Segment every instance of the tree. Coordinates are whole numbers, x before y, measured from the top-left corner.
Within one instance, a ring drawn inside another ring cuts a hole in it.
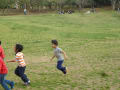
[[[115,10],[117,0],[111,0],[112,9]]]
[[[59,8],[59,9],[61,12],[65,4],[65,0],[58,0],[58,3],[57,1]]]
[[[93,11],[94,11],[95,5],[95,0],[88,0],[88,4],[89,2],[92,10]]]
[[[120,0],[118,0],[118,7],[120,10]]]
[[[84,6],[86,0],[76,0],[76,3],[79,9],[80,12],[81,10]]]
[[[2,12],[4,16],[5,14],[5,9],[8,8],[8,0],[0,0],[0,9],[2,9]]]

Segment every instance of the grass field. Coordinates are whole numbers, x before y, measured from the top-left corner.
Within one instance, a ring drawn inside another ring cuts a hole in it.
[[[26,16],[3,16],[5,17],[0,16],[0,40],[2,40],[6,55],[6,59],[4,60],[13,59],[15,57],[13,49],[16,43],[20,43],[24,45],[24,49],[25,59],[27,64],[27,68],[26,72],[31,81],[31,86],[27,87],[24,87],[22,82],[18,77],[14,75],[14,70],[18,64],[14,63],[7,63],[9,71],[7,78],[16,82],[14,90],[120,90],[120,15],[115,12],[107,11],[103,11],[93,14],[86,15],[77,13],[70,15],[66,14],[64,15],[50,14],[46,14]],[[49,60],[53,53],[53,49],[51,47],[51,42],[50,44],[51,39],[55,39],[59,40],[59,44],[61,48],[62,48],[66,51],[69,58],[64,63],[69,69],[68,75],[64,76],[61,72],[56,69],[56,64],[57,60],[56,59],[51,63]],[[1,88],[0,86],[0,90],[4,90]]]

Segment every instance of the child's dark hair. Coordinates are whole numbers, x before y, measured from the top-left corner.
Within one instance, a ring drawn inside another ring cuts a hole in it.
[[[57,45],[58,47],[58,41],[56,40],[52,40],[51,43]]]
[[[21,52],[23,49],[23,45],[19,44],[16,44],[16,50],[17,52]]]
[[[1,42],[0,40],[0,44],[1,46]]]

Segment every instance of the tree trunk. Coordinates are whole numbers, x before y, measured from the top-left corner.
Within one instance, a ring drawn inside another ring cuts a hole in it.
[[[82,5],[80,3],[79,8],[79,13],[82,9]]]
[[[59,8],[61,12],[62,10],[62,4],[60,2],[60,8]]]
[[[117,8],[120,8],[120,0],[118,2],[119,7]]]
[[[112,9],[115,10],[115,3],[112,4]]]
[[[116,1],[118,0],[113,0],[111,1],[112,5],[112,9],[115,10],[116,6]]]
[[[5,9],[3,9],[3,16],[5,16]]]
[[[39,13],[41,9],[41,6],[37,6],[39,7]]]
[[[47,6],[50,8],[48,9],[52,9],[52,6],[51,5]]]

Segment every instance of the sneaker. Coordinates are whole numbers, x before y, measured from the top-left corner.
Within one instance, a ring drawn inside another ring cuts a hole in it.
[[[67,66],[65,70],[63,73],[66,75],[67,73]]]
[[[29,85],[27,81],[26,83],[23,84],[26,86],[28,86]]]
[[[24,83],[25,87],[26,86],[30,85],[30,79],[29,81]]]
[[[13,89],[15,84],[13,81],[12,81],[10,85],[11,87],[11,89]]]
[[[29,79],[28,84],[30,84],[30,80]]]

